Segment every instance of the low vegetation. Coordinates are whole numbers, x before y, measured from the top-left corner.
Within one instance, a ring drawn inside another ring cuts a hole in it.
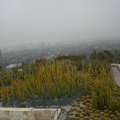
[[[110,68],[110,63],[106,61],[92,60],[83,59],[81,60],[75,60],[72,56],[72,60],[70,60],[68,56],[68,59],[64,60],[65,59],[57,59],[53,61],[45,60],[39,60],[34,63],[30,65],[24,65],[20,68],[19,69],[23,69],[20,72],[17,67],[10,71],[6,71],[4,70],[0,72],[1,76],[0,85],[0,98],[3,102],[4,107],[5,106],[16,106],[20,104],[23,103],[29,103],[23,107],[36,106],[37,106],[41,105],[42,101],[46,102],[50,102],[50,100],[54,100],[48,105],[53,105],[56,100],[61,103],[61,99],[65,97],[63,101],[64,104],[64,100],[68,100],[67,102],[72,98],[73,98],[71,102],[75,99],[76,99],[76,101],[72,104],[72,108],[71,110],[69,119],[72,120],[84,120],[82,119],[87,120],[92,119],[96,120],[101,117],[101,120],[110,120],[108,119],[119,120],[120,118],[120,95],[119,90],[120,92],[120,87],[116,86],[116,85],[112,72]],[[75,96],[79,95],[77,98]],[[19,100],[19,104],[18,103]]]
[[[72,105],[72,107],[69,113],[69,117],[66,119],[75,120],[120,120],[120,111],[117,110],[113,111],[111,110],[106,106],[105,105],[103,110],[96,109],[94,106],[94,102],[93,95],[91,94],[87,94],[84,96],[81,97],[83,98],[77,98]]]

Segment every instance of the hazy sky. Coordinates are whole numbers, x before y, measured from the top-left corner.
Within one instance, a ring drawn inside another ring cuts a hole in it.
[[[72,40],[77,40],[81,41],[86,40],[95,40],[116,39],[120,39],[120,0],[0,0],[0,46],[3,45],[7,45],[23,43],[38,42],[44,41],[46,42],[50,42],[57,41],[55,42],[64,41],[70,42]]]

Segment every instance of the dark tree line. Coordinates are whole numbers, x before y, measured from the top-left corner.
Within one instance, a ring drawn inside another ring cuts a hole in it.
[[[91,53],[90,58],[91,59],[104,60],[105,60],[111,63],[113,62],[116,63],[120,63],[120,51],[118,50],[113,51],[105,50],[101,52],[98,52],[98,54],[95,50]]]
[[[63,56],[59,55],[56,59],[56,60],[60,60],[69,59],[73,61],[76,61],[86,59],[86,55],[84,54],[82,55],[71,55],[65,56],[67,55],[61,55]]]
[[[90,55],[89,59],[96,60],[101,60],[99,61],[104,60],[105,60],[111,63],[120,63],[120,51],[118,50],[112,51],[106,50],[98,52],[97,52],[94,50]],[[58,60],[69,59],[73,61],[83,60],[84,58],[84,60],[87,59],[86,55],[84,54],[82,55],[67,55],[69,56],[64,55],[60,55],[55,59]]]

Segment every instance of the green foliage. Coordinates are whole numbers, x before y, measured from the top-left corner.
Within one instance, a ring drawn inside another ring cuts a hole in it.
[[[57,60],[63,60],[68,59],[72,61],[74,61],[85,60],[86,58],[85,54],[81,55],[71,55],[67,56],[63,55],[64,56],[59,55],[56,59]]]
[[[11,70],[12,71],[7,71],[3,70],[0,73],[0,98],[4,101],[8,100],[6,101],[12,102],[14,102],[10,100],[14,98],[18,101],[18,100],[22,102],[24,101],[31,100],[30,105],[34,106],[41,105],[41,103],[49,103],[53,104],[50,99],[55,100],[59,103],[55,103],[57,104],[68,104],[66,103],[70,100],[67,99],[75,96],[79,93],[83,92],[85,94],[89,93],[92,94],[93,105],[95,109],[104,109],[104,106],[106,106],[112,111],[116,110],[120,111],[120,106],[119,102],[120,100],[119,91],[120,91],[119,87],[116,87],[114,79],[111,71],[110,70],[110,65],[109,63],[105,61],[93,60],[86,60],[82,59],[84,60],[73,61],[69,60],[53,60],[55,61],[44,60],[38,61],[38,60],[30,65],[25,64],[21,67],[22,71],[19,72],[17,67]],[[89,104],[87,100],[83,100],[85,105]],[[65,97],[66,95],[66,99],[61,99]]]
[[[111,63],[114,62],[118,61],[118,52],[116,52],[114,53],[108,50],[105,50],[97,53],[95,50],[91,53],[90,58],[90,59],[97,60],[105,60]]]
[[[91,53],[90,58],[90,59],[94,59],[94,60],[98,58],[97,53],[94,49],[93,53]]]

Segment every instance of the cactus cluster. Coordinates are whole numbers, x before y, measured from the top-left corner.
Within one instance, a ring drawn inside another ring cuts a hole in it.
[[[74,106],[72,106],[69,118],[71,119],[69,120],[120,120],[120,112],[118,111],[112,111],[110,110],[105,106],[104,110],[95,109],[93,105],[92,95],[87,94],[86,96],[82,96],[81,100],[80,98],[77,98],[75,102],[74,103],[73,102]],[[86,100],[88,102],[85,104],[82,103]],[[78,103],[80,106],[79,108],[77,105]],[[79,100],[81,101],[78,101]]]

